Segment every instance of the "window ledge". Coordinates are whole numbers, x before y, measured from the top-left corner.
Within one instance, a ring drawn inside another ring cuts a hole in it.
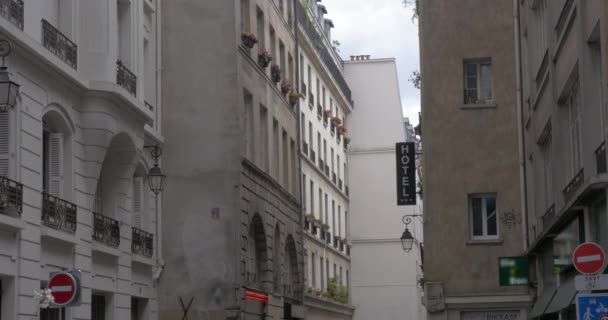
[[[497,105],[496,103],[482,103],[478,104],[463,104],[461,107],[461,109],[494,109],[498,106]]]
[[[467,246],[482,245],[501,245],[503,244],[503,240],[501,239],[495,239],[493,240],[467,240],[466,244]]]

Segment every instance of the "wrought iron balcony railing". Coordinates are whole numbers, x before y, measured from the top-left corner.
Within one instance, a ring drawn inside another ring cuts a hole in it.
[[[22,212],[23,200],[23,186],[22,184],[12,180],[5,177],[0,176],[0,214],[11,216],[20,216]]]
[[[16,26],[23,31],[24,28],[24,2],[21,0],[0,0],[0,15]]]
[[[598,174],[607,172],[607,166],[606,149],[605,142],[601,142],[603,143],[597,148],[595,152],[596,162],[596,169]]]
[[[120,243],[120,231],[119,222],[116,220],[98,213],[93,213],[94,220],[93,237],[94,240],[107,244],[111,246],[118,247]]]
[[[580,169],[580,170],[569,183],[563,190],[563,195],[568,196],[579,187],[582,183],[584,179],[584,169]]]
[[[45,226],[70,233],[75,233],[77,225],[77,208],[75,204],[43,192],[42,222]]]
[[[132,252],[138,254],[150,257],[153,255],[153,234],[149,233],[134,227],[132,227]]]
[[[135,96],[136,94],[137,79],[135,75],[119,60],[117,62],[117,84],[122,87],[130,93]]]
[[[75,69],[77,69],[77,45],[47,21],[43,18],[42,23],[42,38],[43,46],[70,66]]]

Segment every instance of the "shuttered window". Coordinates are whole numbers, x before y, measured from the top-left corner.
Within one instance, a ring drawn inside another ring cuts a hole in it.
[[[9,156],[10,152],[9,143],[9,112],[5,112],[0,114],[0,176],[9,177]]]
[[[132,210],[132,226],[140,229],[144,230],[144,225],[142,220],[143,208],[143,177],[133,177],[133,187]]]
[[[62,188],[63,180],[63,145],[64,139],[63,134],[59,133],[49,133],[48,150],[49,154],[48,159],[49,162],[48,167],[48,174],[49,188],[48,192],[52,195],[57,197],[61,197],[63,192]]]

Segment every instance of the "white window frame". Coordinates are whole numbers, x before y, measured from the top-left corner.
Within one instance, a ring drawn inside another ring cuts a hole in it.
[[[475,194],[469,195],[468,203],[470,236],[471,240],[498,240],[500,237],[500,225],[498,215],[498,206],[497,195],[494,193],[486,193],[484,194]],[[475,235],[473,225],[473,210],[472,201],[477,198],[482,198],[482,235]],[[486,198],[494,197],[496,206],[494,213],[496,216],[496,235],[488,235],[488,227],[487,223],[488,219],[488,213],[486,210]]]
[[[465,59],[463,65],[463,73],[464,89],[463,91],[464,97],[463,96],[464,104],[468,105],[483,104],[489,104],[494,103],[494,73],[493,66],[491,58],[482,58],[478,59]],[[490,84],[491,94],[489,99],[481,100],[481,65],[489,65],[491,71],[490,80]],[[467,67],[470,65],[476,65],[476,88],[468,88],[468,82]],[[477,93],[476,100],[472,102],[467,101],[468,91],[470,89],[475,89]]]

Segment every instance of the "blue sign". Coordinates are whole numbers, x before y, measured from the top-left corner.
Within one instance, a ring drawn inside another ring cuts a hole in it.
[[[576,296],[577,318],[579,320],[608,320],[608,293],[599,293],[597,294],[580,294]]]

